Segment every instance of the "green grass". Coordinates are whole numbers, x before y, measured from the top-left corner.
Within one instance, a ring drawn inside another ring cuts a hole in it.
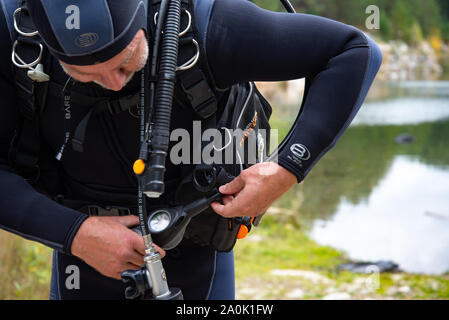
[[[326,269],[344,261],[344,257],[341,253],[330,247],[320,246],[311,240],[302,232],[297,230],[290,224],[288,224],[280,228],[278,225],[270,223],[268,226],[255,230],[255,234],[267,240],[255,246],[252,241],[243,241],[239,242],[238,249],[239,254],[237,262],[242,264],[242,269],[254,270],[251,261],[256,261],[260,268],[269,268],[274,264],[279,268],[285,268],[289,269],[294,268],[306,269],[317,268]]]
[[[39,244],[28,241],[0,230],[0,300],[24,299],[48,299],[51,273],[51,249]]]
[[[449,274],[438,276],[401,273],[381,273],[378,280],[379,286],[375,288],[368,287],[370,276],[356,274],[345,271],[340,272],[336,269],[338,265],[349,261],[344,252],[339,251],[331,247],[319,245],[308,237],[304,229],[295,227],[293,223],[285,223],[284,217],[266,217],[261,226],[253,230],[245,240],[239,240],[235,249],[237,297],[241,299],[292,299],[292,292],[302,291],[301,299],[320,299],[332,293],[345,293],[352,299],[449,299]],[[296,275],[279,276],[279,270],[291,270],[301,272],[305,272],[306,276]],[[277,273],[272,272],[277,269]]]
[[[381,273],[379,281],[379,289],[368,291],[364,288],[364,281],[367,276],[354,274],[346,271],[338,273],[337,266],[348,261],[344,253],[328,246],[321,246],[309,238],[301,227],[296,226],[291,218],[287,219],[281,215],[265,217],[260,227],[253,229],[246,239],[239,240],[235,248],[237,298],[242,299],[291,299],[291,292],[300,289],[303,293],[300,299],[320,299],[331,293],[340,292],[348,293],[352,299],[449,299],[449,273],[439,276],[402,273]],[[20,238],[14,235],[0,231],[0,245],[0,299],[48,299],[51,265],[51,250],[44,246]],[[289,270],[304,271],[313,278],[292,275],[286,276],[274,275],[273,270]]]

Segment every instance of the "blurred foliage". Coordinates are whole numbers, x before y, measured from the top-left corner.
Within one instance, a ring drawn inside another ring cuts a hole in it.
[[[48,299],[51,273],[51,258],[52,250],[40,244],[23,239],[13,234],[0,230],[0,300],[4,300],[17,299],[21,300],[36,299],[40,300],[44,299]]]
[[[379,34],[383,39],[388,40],[396,39],[405,41],[411,44],[415,44],[424,38],[436,37],[440,37],[445,41],[449,41],[449,0],[396,0],[392,1],[388,0],[291,0],[291,2],[298,12],[323,16],[365,29],[365,22],[369,15],[366,12],[366,8],[371,5],[376,5],[380,10],[380,27]],[[284,10],[280,1],[272,0],[253,0],[254,3],[268,10],[279,11]]]

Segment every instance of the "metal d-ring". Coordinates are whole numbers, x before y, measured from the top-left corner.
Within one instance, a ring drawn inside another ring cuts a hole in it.
[[[192,41],[195,46],[197,50],[197,51],[196,55],[180,66],[177,67],[176,71],[184,71],[189,69],[196,65],[197,61],[198,62],[200,55],[200,48],[198,42],[194,39],[192,39]]]
[[[12,55],[11,57],[13,64],[19,68],[26,69],[34,69],[32,68],[39,64],[42,58],[44,48],[42,44],[43,43],[39,43],[40,51],[38,58],[34,61],[30,63],[25,62],[18,56],[16,52],[16,48],[19,42],[16,40],[13,45]],[[19,62],[16,61],[19,60]]]
[[[213,146],[213,149],[218,152],[220,152],[224,150],[230,146],[232,142],[232,135],[229,129],[225,127],[221,127],[221,129],[225,130],[229,137],[229,142],[225,144],[225,146],[221,148],[216,148],[214,144]]]
[[[179,37],[181,37],[185,35],[190,29],[192,24],[192,17],[189,11],[188,10],[184,10],[184,12],[188,15],[189,19],[188,25],[187,26],[183,31],[179,33]],[[159,11],[154,14],[154,22],[155,26],[157,23],[157,19]],[[162,32],[163,34],[163,31]]]
[[[16,9],[14,13],[14,27],[17,32],[21,35],[27,37],[31,37],[35,36],[39,34],[39,31],[36,30],[36,31],[28,33],[21,31],[17,24],[17,17],[16,19],[17,14],[21,12],[24,8],[20,7],[21,8]]]
[[[188,16],[189,20],[187,27],[179,34],[179,37],[182,37],[183,36],[190,30],[192,22],[192,17],[189,11],[187,10],[185,10],[185,12]]]

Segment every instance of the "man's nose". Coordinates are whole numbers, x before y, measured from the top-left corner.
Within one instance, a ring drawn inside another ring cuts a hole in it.
[[[129,76],[127,72],[122,69],[118,69],[112,71],[106,72],[101,75],[101,83],[106,87],[111,90],[115,91],[119,91],[125,86],[128,76]]]

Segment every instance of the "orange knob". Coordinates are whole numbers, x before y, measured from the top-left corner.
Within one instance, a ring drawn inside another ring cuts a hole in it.
[[[247,235],[249,231],[247,226],[243,225],[240,226],[237,236],[237,239],[244,239]]]
[[[145,162],[141,159],[137,159],[139,160],[136,160],[133,166],[133,170],[135,174],[140,175],[145,171]]]

